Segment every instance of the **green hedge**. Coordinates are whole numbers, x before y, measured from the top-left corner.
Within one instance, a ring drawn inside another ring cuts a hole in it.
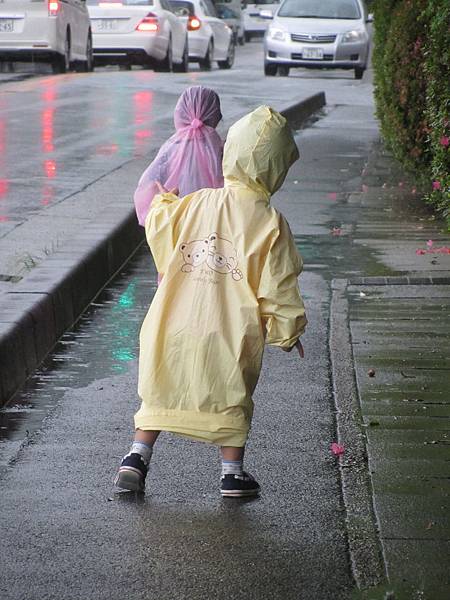
[[[383,137],[395,156],[403,162],[407,168],[416,171],[428,191],[427,198],[439,210],[450,218],[450,0],[375,0],[373,5],[375,18],[374,49],[373,61],[375,72],[375,92],[378,116],[380,120]]]

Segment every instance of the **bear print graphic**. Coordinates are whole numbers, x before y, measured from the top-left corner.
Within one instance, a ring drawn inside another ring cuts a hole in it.
[[[207,265],[213,270],[222,274],[227,274],[231,273],[234,280],[239,281],[242,277],[242,273],[237,267],[237,253],[231,242],[221,237],[216,233],[212,233],[208,238],[209,246],[207,261]]]
[[[184,263],[181,269],[182,272],[192,272],[197,267],[205,262],[208,256],[208,247],[209,241],[204,239],[205,240],[198,240],[181,244],[179,249],[183,255]]]
[[[231,274],[233,280],[238,281],[243,278],[242,272],[237,267],[237,252],[230,241],[221,237],[216,233],[213,233],[205,239],[182,243],[179,248],[183,256],[184,262],[181,268],[182,272],[189,273],[193,271],[199,266],[206,262],[206,266],[218,273],[226,275]]]

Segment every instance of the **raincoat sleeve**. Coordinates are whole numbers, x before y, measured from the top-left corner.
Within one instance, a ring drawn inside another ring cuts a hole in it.
[[[289,227],[285,219],[279,214],[279,231],[273,240],[265,260],[262,271],[257,295],[262,322],[266,333],[266,344],[287,348],[292,347],[303,333],[307,322],[303,302],[299,291],[297,279],[302,270],[302,260],[297,250]]]
[[[180,222],[187,202],[189,199],[188,195],[182,199],[171,193],[164,193],[155,196],[145,222],[145,226],[146,238],[150,248],[158,273],[164,274],[170,261],[172,255],[177,246],[179,235]]]

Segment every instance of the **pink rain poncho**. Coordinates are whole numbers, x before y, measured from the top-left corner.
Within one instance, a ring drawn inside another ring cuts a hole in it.
[[[167,190],[178,189],[180,198],[202,188],[219,188],[223,186],[222,162],[223,143],[215,128],[222,118],[219,97],[213,90],[200,86],[193,86],[184,91],[177,103],[174,115],[175,133],[163,144],[156,157],[142,175],[134,195],[135,206],[139,224],[143,226],[153,198],[159,191],[156,182],[160,182]]]

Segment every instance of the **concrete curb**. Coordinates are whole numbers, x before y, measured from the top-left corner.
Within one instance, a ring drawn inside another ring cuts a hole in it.
[[[367,465],[367,454],[364,431],[359,425],[361,421],[358,395],[355,378],[348,315],[348,302],[345,295],[349,281],[345,279],[332,280],[332,292],[329,345],[331,361],[333,389],[336,412],[338,442],[345,445],[345,453],[341,456],[339,463],[344,503],[346,510],[346,521],[353,576],[359,589],[365,589],[380,584],[386,577],[384,564],[373,505],[373,495]]]
[[[74,238],[39,265],[22,281],[14,286],[14,290],[6,294],[0,305],[0,407],[9,401],[41,363],[67,329],[75,323],[90,303],[138,248],[144,239],[144,231],[137,223],[133,207],[113,206],[86,228],[83,234]],[[305,124],[314,113],[325,105],[325,94],[321,92],[291,105],[281,111],[294,129]]]

